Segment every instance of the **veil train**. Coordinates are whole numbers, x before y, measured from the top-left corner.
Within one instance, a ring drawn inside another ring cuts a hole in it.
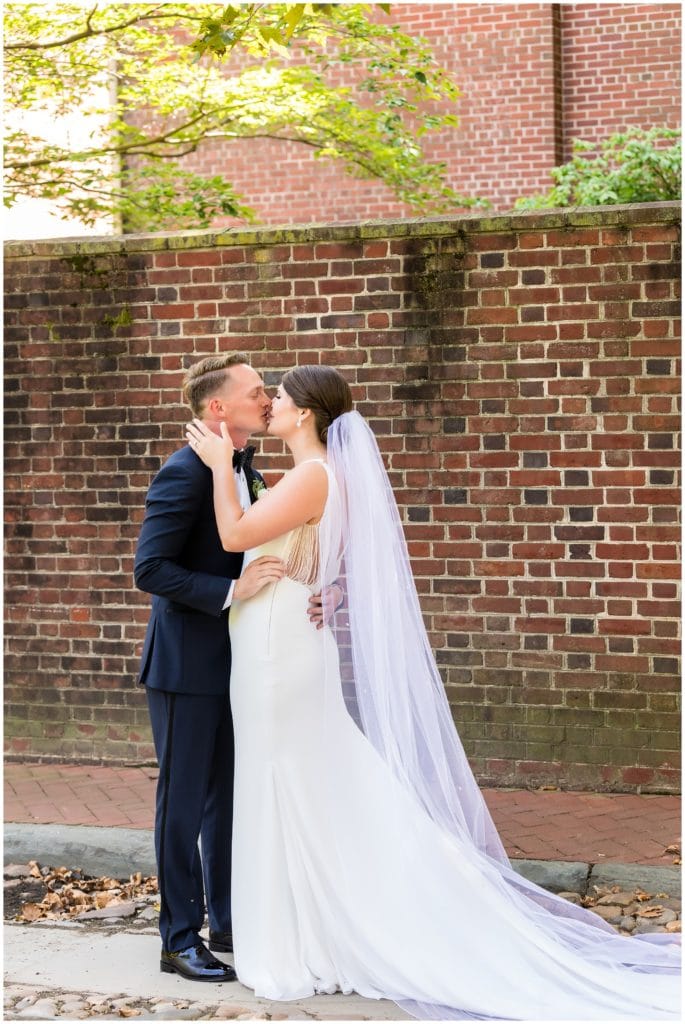
[[[470,866],[478,868],[483,886],[492,886],[530,921],[530,942],[536,946],[550,944],[576,963],[579,956],[591,972],[605,970],[607,986],[619,991],[630,976],[642,975],[647,1003],[649,987],[658,992],[664,976],[679,972],[680,949],[676,936],[652,933],[626,939],[595,914],[546,891],[514,872],[464,753],[426,633],[398,510],[373,432],[359,413],[352,411],[335,419],[328,431],[329,498],[319,529],[321,586],[342,579],[346,601],[331,625],[337,646],[340,676],[325,682],[340,687],[352,716],[402,788],[413,796],[436,826],[468,850]],[[430,1019],[477,1017],[463,1009],[401,1001],[400,1005],[415,1016]],[[679,1012],[664,991],[660,1017]],[[455,930],[469,925],[455,921]]]

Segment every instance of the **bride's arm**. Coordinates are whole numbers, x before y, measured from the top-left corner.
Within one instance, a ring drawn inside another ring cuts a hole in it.
[[[246,512],[240,506],[232,464],[233,444],[223,424],[221,438],[196,421],[195,426],[189,425],[186,434],[196,454],[212,469],[214,504],[218,530],[224,550],[235,552],[245,551],[277,537],[296,527],[321,516],[327,496],[328,484],[326,471],[320,463],[306,463],[289,471],[283,478]]]

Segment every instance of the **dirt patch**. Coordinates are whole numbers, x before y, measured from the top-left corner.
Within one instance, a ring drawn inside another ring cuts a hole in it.
[[[3,916],[5,920],[14,920],[20,917],[23,905],[28,902],[39,903],[47,894],[47,888],[42,879],[36,879],[30,878],[5,880],[3,898]]]
[[[32,922],[39,920],[130,917],[158,902],[157,878],[144,877],[139,872],[130,876],[128,880],[90,876],[78,869],[43,867],[34,860],[25,865],[6,865],[5,870],[4,895],[4,919]]]

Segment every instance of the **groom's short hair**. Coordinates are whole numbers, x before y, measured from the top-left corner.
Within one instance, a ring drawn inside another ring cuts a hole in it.
[[[183,396],[195,416],[201,415],[205,401],[219,391],[223,385],[232,366],[249,363],[245,354],[232,352],[221,355],[207,357],[190,367],[185,374],[183,385]]]

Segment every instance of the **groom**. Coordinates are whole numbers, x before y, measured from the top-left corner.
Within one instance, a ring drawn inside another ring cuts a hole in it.
[[[283,562],[270,556],[254,560],[241,575],[243,555],[223,551],[215,523],[211,473],[187,445],[170,456],[151,483],[135,561],[136,587],[154,595],[138,680],[145,685],[159,770],[156,805],[155,838],[160,898],[161,970],[195,980],[219,982],[235,980],[235,971],[208,951],[232,952],[231,915],[231,842],[233,786],[233,733],[229,701],[230,651],[227,611],[233,598],[246,599],[283,576]],[[240,354],[204,358],[187,372],[183,394],[193,413],[217,433],[225,421],[237,452],[234,464],[242,506],[249,509],[264,481],[251,467],[252,448],[245,448],[249,435],[266,430],[271,404],[259,375]],[[210,929],[208,950],[198,935],[204,923],[205,895]],[[197,850],[201,836],[202,859]]]

